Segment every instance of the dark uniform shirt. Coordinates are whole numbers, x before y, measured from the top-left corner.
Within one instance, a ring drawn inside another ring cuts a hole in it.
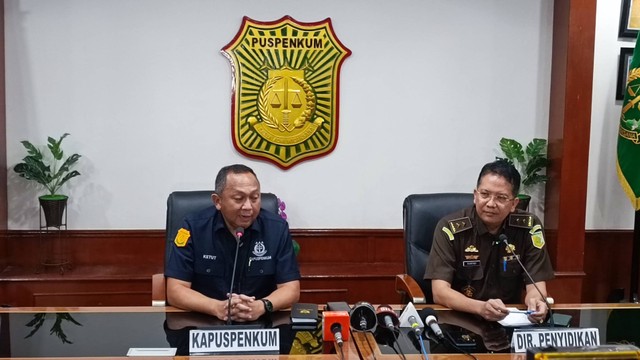
[[[496,235],[491,234],[479,217],[474,206],[448,215],[440,220],[436,228],[432,247],[424,279],[439,279],[449,282],[454,290],[458,291],[471,298],[482,300],[497,298],[508,304],[522,303],[522,292],[524,285],[530,283],[514,255],[508,251],[506,244],[499,241],[498,234],[505,234],[514,253],[518,255],[535,282],[544,281],[554,278],[554,274],[545,244],[543,229],[539,220],[535,215],[518,210],[508,216],[501,231]]]
[[[221,300],[228,299],[226,294],[230,291],[234,259],[237,245],[235,238],[226,227],[221,213],[213,206],[199,212],[186,216],[172,246],[165,276],[191,282],[191,288],[209,297]],[[240,243],[233,292],[261,298],[268,296],[276,289],[278,284],[299,280],[300,274],[287,222],[275,214],[265,211],[260,211],[259,215],[250,227],[246,229]]]

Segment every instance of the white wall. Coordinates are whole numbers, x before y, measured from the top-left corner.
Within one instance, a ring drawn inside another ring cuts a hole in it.
[[[622,101],[615,100],[619,53],[621,47],[635,47],[635,39],[618,39],[618,33],[621,5],[621,1],[597,1],[597,7],[592,107],[589,170],[588,177],[587,200],[586,229],[633,229],[634,210],[630,202],[624,193],[619,183],[616,173],[616,147],[618,135],[618,128],[621,112]]]
[[[410,193],[473,190],[479,168],[498,154],[497,142],[503,135],[523,140],[547,135],[553,1],[544,0],[401,0],[249,1],[227,0],[6,0],[7,163],[12,167],[24,154],[19,141],[25,139],[44,143],[46,137],[72,133],[65,141],[65,151],[83,154],[78,170],[83,173],[64,190],[70,195],[69,222],[70,229],[163,229],[166,197],[170,191],[211,188],[216,171],[223,165],[242,161],[258,172],[264,190],[276,193],[286,201],[292,228],[402,228],[401,201]],[[299,21],[312,22],[330,17],[338,37],[354,53],[342,66],[339,140],[334,153],[284,171],[268,163],[242,157],[232,146],[230,130],[231,69],[227,61],[218,51],[236,35],[244,15],[267,22],[289,14]],[[9,229],[33,229],[38,227],[37,190],[9,171]],[[606,210],[601,227],[630,227],[630,221],[610,218]],[[621,192],[614,182],[597,186],[612,192]],[[616,116],[611,117],[611,129],[606,132],[613,140]],[[601,130],[593,130],[593,142],[599,142]],[[612,66],[611,78],[604,82],[616,83]]]

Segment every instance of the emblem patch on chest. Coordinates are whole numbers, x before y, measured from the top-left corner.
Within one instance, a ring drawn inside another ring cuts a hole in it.
[[[264,256],[267,252],[267,250],[263,242],[264,241],[257,241],[256,244],[255,244],[252,252],[256,257],[260,257]]]
[[[462,293],[469,298],[473,298],[474,294],[475,294],[475,290],[472,286],[468,285],[467,285],[462,288]]]

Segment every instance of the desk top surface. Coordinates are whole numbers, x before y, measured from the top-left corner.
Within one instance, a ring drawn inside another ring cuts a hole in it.
[[[42,358],[47,357],[125,357],[130,348],[178,348],[177,355],[188,355],[188,330],[195,328],[209,328],[222,324],[219,320],[205,315],[184,311],[170,307],[44,307],[40,308],[0,308],[0,357]],[[571,327],[594,327],[599,329],[601,344],[635,340],[639,335],[627,334],[628,325],[636,328],[640,322],[640,304],[559,304],[553,306],[554,313],[568,319]],[[510,354],[509,333],[513,329],[503,328],[499,324],[486,322],[476,317],[448,310],[438,306],[432,306],[436,311],[439,322],[445,331],[462,332],[475,338],[479,345],[470,352],[479,353],[492,352],[500,358],[524,359],[524,355]],[[334,349],[327,344],[322,344],[320,331],[292,331],[288,311],[275,313],[270,319],[262,319],[261,324],[266,327],[276,327],[280,330],[281,354],[319,357],[338,358]],[[345,359],[370,358],[374,359],[398,358],[398,354],[385,344],[385,334],[381,333],[354,333],[345,350]],[[456,352],[431,343],[431,351],[435,359],[457,358],[461,356],[449,353]],[[421,359],[419,348],[413,349],[409,345],[405,354],[408,359]],[[402,306],[393,306],[399,312]]]

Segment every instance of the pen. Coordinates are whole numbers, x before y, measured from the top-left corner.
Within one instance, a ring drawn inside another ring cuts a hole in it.
[[[509,310],[509,313],[519,313],[529,315],[536,313],[536,311],[530,310]]]

